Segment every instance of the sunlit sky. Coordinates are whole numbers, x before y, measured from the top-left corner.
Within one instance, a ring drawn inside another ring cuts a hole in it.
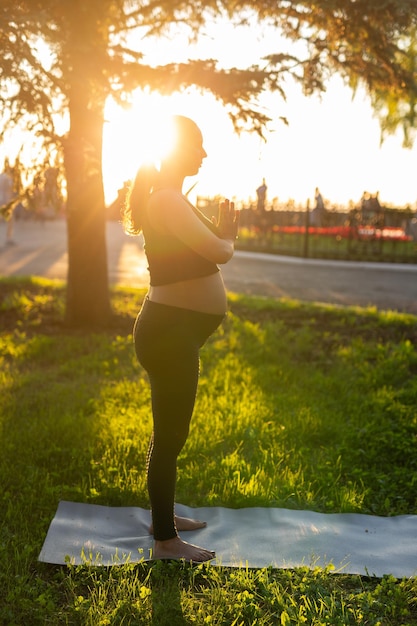
[[[196,183],[193,193],[204,196],[223,195],[245,201],[255,197],[255,190],[265,177],[268,188],[268,199],[278,197],[282,202],[292,198],[298,203],[305,203],[309,197],[312,201],[316,185],[330,204],[348,204],[349,200],[358,201],[365,190],[371,193],[379,191],[381,202],[395,206],[414,205],[417,199],[417,145],[411,150],[402,148],[402,136],[388,137],[380,146],[380,129],[364,93],[358,93],[352,101],[352,93],[337,78],[332,81],[324,97],[305,98],[294,92],[278,112],[277,119],[284,109],[289,121],[289,127],[277,120],[274,132],[267,133],[267,141],[263,142],[257,135],[245,133],[237,137],[225,109],[209,95],[178,95],[166,98],[156,95],[143,96],[138,94],[130,111],[121,113],[116,107],[109,104],[105,131],[104,178],[107,200],[114,198],[123,181],[132,177],[143,156],[139,147],[149,141],[147,126],[156,113],[165,114],[170,112],[188,115],[196,121],[202,130],[208,155],[198,175],[192,179],[187,179],[184,190]]]
[[[164,98],[157,94],[135,93],[130,110],[123,111],[110,102],[107,107],[104,140],[104,181],[107,202],[114,199],[124,180],[131,178],[144,156],[141,146],[152,140],[148,130],[158,116],[173,113],[188,115],[196,121],[202,130],[208,156],[195,179],[186,179],[185,190],[195,184],[193,195],[209,196],[220,195],[245,201],[256,197],[255,191],[265,177],[268,188],[268,200],[275,197],[284,202],[291,198],[301,204],[313,199],[315,188],[319,188],[328,205],[337,204],[347,205],[351,199],[357,203],[365,190],[373,194],[378,191],[383,204],[396,206],[417,205],[417,144],[411,150],[403,148],[401,132],[386,138],[382,144],[379,122],[374,118],[369,100],[364,90],[359,89],[354,96],[339,76],[330,80],[325,94],[306,98],[294,84],[288,83],[286,103],[278,95],[264,94],[260,102],[273,121],[264,143],[256,134],[244,133],[237,137],[224,106],[208,94],[202,95],[195,91]],[[208,27],[196,47],[186,45],[183,39],[175,36],[149,49],[153,64],[186,60],[190,54],[195,58],[218,58],[225,67],[252,65],[267,54],[282,49],[283,41],[277,41],[275,30],[259,30],[257,36],[253,27],[236,29],[225,23],[216,23]],[[288,127],[278,119],[285,116],[289,122]]]

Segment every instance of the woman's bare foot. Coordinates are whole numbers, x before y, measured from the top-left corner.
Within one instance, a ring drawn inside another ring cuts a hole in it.
[[[191,531],[196,530],[207,527],[207,522],[179,516],[175,515],[175,525],[178,531]],[[149,533],[153,535],[153,527],[152,522],[149,528]]]
[[[154,540],[153,558],[158,559],[183,559],[189,562],[199,563],[202,562],[209,561],[215,558],[215,552],[207,550],[184,541],[178,536],[168,540],[160,541]]]

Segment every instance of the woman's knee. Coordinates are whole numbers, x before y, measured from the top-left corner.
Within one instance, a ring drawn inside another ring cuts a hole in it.
[[[177,457],[186,443],[189,432],[188,424],[186,427],[173,429],[168,429],[164,432],[160,434],[154,432],[153,447],[153,454],[161,455],[165,457]]]

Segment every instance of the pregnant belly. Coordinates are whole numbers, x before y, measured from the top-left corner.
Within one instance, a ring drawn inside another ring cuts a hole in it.
[[[224,314],[227,309],[227,303],[226,292],[221,273],[218,272],[208,276],[161,286],[151,286],[149,290],[148,297],[152,301],[174,306],[212,314]]]

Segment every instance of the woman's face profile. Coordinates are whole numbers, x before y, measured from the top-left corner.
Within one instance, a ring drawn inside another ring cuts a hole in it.
[[[203,139],[201,131],[195,123],[187,118],[174,119],[173,140],[171,148],[168,154],[167,162],[177,169],[181,169],[184,176],[192,176],[198,173],[204,159],[207,155],[203,145]]]
[[[201,131],[196,126],[194,132],[187,143],[184,147],[184,150],[187,154],[187,165],[189,165],[190,171],[188,175],[192,175],[197,174],[202,164],[203,160],[207,155],[203,145],[203,139]]]

